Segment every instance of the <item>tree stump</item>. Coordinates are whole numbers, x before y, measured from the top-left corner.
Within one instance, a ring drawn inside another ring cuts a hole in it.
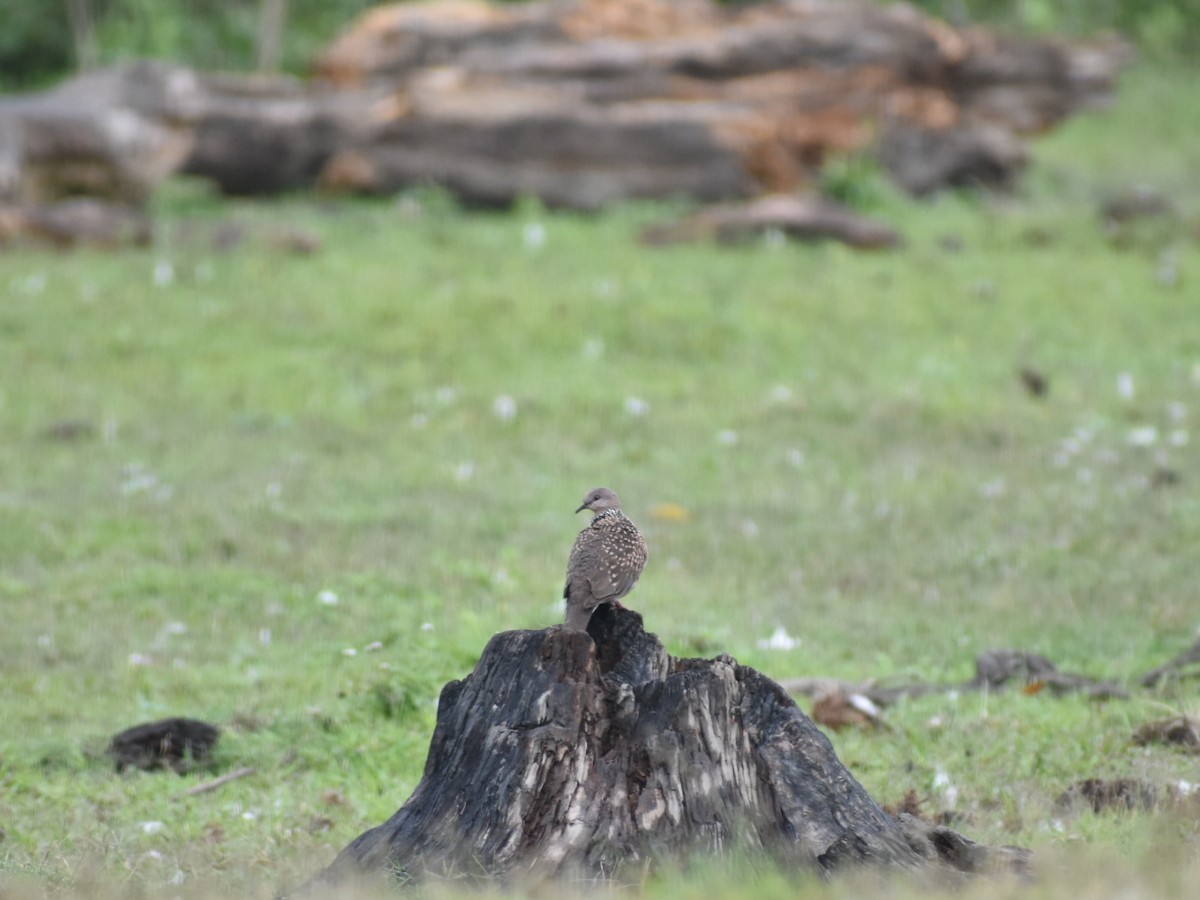
[[[603,606],[593,617],[587,634],[555,627],[539,631],[510,631],[492,637],[472,675],[444,686],[424,775],[412,796],[389,820],[357,837],[310,886],[324,886],[368,873],[391,873],[404,878],[471,878],[546,877],[607,878],[629,865],[639,870],[657,859],[732,851],[764,854],[785,866],[824,873],[854,863],[913,869],[933,863],[963,872],[1021,863],[1021,851],[994,853],[944,828],[886,813],[838,760],[830,742],[779,685],[726,655],[709,660],[672,658],[635,612]]]

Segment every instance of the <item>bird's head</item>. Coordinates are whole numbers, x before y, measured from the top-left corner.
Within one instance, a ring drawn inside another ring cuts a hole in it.
[[[601,487],[591,490],[584,498],[580,506],[576,509],[576,513],[585,509],[590,510],[594,513],[598,514],[605,511],[620,508],[620,501],[616,493],[609,489]]]

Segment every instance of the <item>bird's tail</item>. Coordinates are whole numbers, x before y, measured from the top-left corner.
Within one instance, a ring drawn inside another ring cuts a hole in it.
[[[584,607],[578,604],[574,604],[568,601],[566,605],[566,617],[565,622],[568,629],[578,631],[587,631],[587,626],[595,607]]]

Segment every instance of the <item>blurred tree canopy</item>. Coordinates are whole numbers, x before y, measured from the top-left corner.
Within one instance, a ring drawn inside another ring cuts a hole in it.
[[[79,65],[148,56],[167,58],[203,68],[243,70],[256,66],[261,30],[270,17],[264,14],[265,0],[0,0],[0,90],[27,89],[56,79]],[[957,25],[976,20],[1037,34],[1056,32],[1077,36],[1114,28],[1134,38],[1147,57],[1159,59],[1195,59],[1200,57],[1200,0],[915,0],[916,5]],[[282,69],[303,74],[315,54],[354,16],[374,4],[374,0],[281,0],[286,13],[280,51]]]

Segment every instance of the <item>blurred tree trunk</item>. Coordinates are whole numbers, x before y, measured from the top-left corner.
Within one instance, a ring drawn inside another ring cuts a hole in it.
[[[282,53],[283,37],[286,25],[288,0],[262,0],[258,44],[258,70],[265,72],[279,71]]]
[[[91,5],[91,0],[65,0],[67,14],[71,31],[77,66],[81,70],[87,70],[95,67],[98,61],[98,49],[95,36],[95,19]]]

